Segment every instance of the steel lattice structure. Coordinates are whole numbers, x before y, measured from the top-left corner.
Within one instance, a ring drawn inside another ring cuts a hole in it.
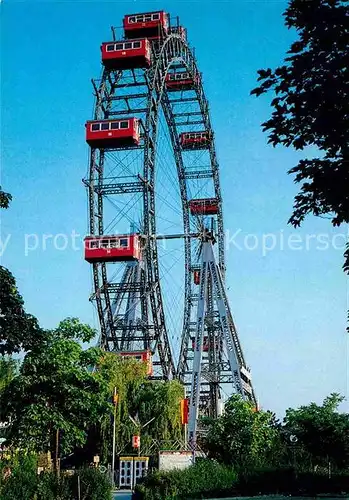
[[[105,220],[110,220],[110,207],[106,205],[106,198],[125,199],[124,207],[129,201],[138,198],[139,212],[137,232],[141,234],[144,247],[139,263],[125,263],[119,273],[115,273],[115,266],[102,262],[93,263],[94,292],[91,298],[96,302],[101,330],[101,345],[105,350],[115,352],[148,349],[153,353],[154,378],[167,380],[177,377],[186,385],[191,407],[191,439],[195,442],[197,411],[212,415],[218,415],[223,384],[255,402],[249,374],[233,320],[224,286],[225,263],[222,200],[217,159],[208,105],[195,57],[180,29],[177,21],[166,35],[151,41],[151,64],[149,69],[133,69],[115,70],[103,68],[101,78],[93,81],[95,97],[94,120],[138,116],[141,124],[141,140],[138,146],[126,146],[117,150],[94,148],[90,149],[89,174],[84,182],[88,190],[89,206],[89,231],[91,235],[103,236],[110,229]],[[157,234],[156,184],[157,154],[160,112],[166,122],[176,168],[182,215],[182,232],[175,234]],[[161,280],[158,245],[162,239],[180,238],[183,244],[184,283],[182,335],[176,361],[171,349]],[[192,216],[189,206],[190,183],[195,180],[197,186],[201,183],[217,202],[217,213],[211,217]],[[180,133],[203,129],[208,132],[209,142],[201,151],[184,151],[180,142]],[[166,87],[166,74],[180,71],[189,73],[194,83],[192,90],[173,92]],[[115,218],[124,216],[116,200],[111,209]],[[193,283],[193,271],[201,272],[200,287]],[[208,347],[204,353],[201,348],[205,338]]]

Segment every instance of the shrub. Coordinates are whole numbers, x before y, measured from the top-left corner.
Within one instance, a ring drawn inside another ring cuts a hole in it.
[[[75,475],[70,478],[71,482],[71,488],[72,498],[78,498],[78,481],[77,476],[80,476],[80,484],[81,500],[112,500],[112,489],[109,476],[101,473],[97,468],[84,468],[77,471]]]
[[[234,486],[233,493],[241,495],[276,494],[291,494],[295,495],[303,493],[308,495],[325,494],[337,494],[349,492],[349,474],[333,474],[330,479],[327,473],[299,472],[291,468],[265,469],[239,472],[239,478]]]
[[[188,499],[201,497],[203,498],[224,496],[231,491],[233,483],[236,479],[236,475],[232,469],[221,465],[214,461],[204,460],[184,470],[175,470],[167,472],[157,472],[146,477],[141,484],[137,485],[133,497],[136,500],[160,500],[182,498]]]
[[[278,494],[283,495],[309,495],[314,496],[321,493],[326,494],[343,494],[349,492],[349,474],[334,474],[329,479],[327,474],[298,472],[291,468],[268,468],[249,470],[240,470],[237,475],[233,470],[212,461],[205,460],[183,471],[178,470],[167,472],[157,472],[145,478],[136,488],[133,498],[135,500],[157,500],[207,498],[229,496],[246,496]]]
[[[12,475],[6,480],[2,480],[2,474],[0,474],[0,500],[76,500],[78,497],[78,475],[80,478],[80,486],[81,500],[111,500],[112,496],[112,489],[111,484],[107,475],[103,475],[98,469],[86,468],[80,469],[73,476],[68,476],[63,473],[58,477],[52,472],[44,472],[37,476],[36,460],[36,456],[23,456],[19,458],[12,459],[10,463],[0,463],[0,473],[7,464],[11,467]]]
[[[288,493],[293,490],[295,483],[295,473],[293,469],[289,468],[284,468],[272,469],[263,468],[257,469],[240,471],[238,475],[238,480],[235,485],[235,491],[239,494],[243,495]]]
[[[334,474],[329,478],[327,473],[323,473],[319,474],[315,473],[303,473],[299,474],[296,480],[296,484],[298,488],[298,491],[303,491],[308,494],[313,495],[318,493],[333,494],[349,493],[349,472],[341,474]]]
[[[13,456],[10,461],[0,463],[0,473],[1,471],[0,486],[1,500],[7,500],[30,499],[34,496],[37,486],[38,479],[36,472],[36,457],[33,455],[24,455],[20,456]],[[6,481],[2,477],[2,471],[5,466],[9,466],[11,469],[11,475]]]
[[[72,493],[72,478],[61,474],[59,478],[55,473],[51,472],[40,473],[39,480],[35,500],[73,500]]]

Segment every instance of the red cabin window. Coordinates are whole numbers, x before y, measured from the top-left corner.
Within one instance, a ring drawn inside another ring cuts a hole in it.
[[[89,236],[85,238],[85,260],[91,263],[106,262],[114,262],[139,260],[141,256],[139,235],[135,234],[120,236]]]
[[[127,15],[124,18],[123,22],[125,37],[130,38],[145,37],[156,38],[162,36],[167,35],[169,27],[168,22],[168,15],[163,11],[156,12],[153,12],[141,14]]]
[[[97,122],[91,123],[90,129],[93,133],[94,132],[109,130],[128,129],[130,125],[129,126],[129,121],[125,120],[122,121],[115,121],[101,122]]]
[[[127,146],[138,146],[140,142],[140,131],[139,120],[136,118],[127,118],[129,119],[115,120],[88,121],[86,124],[86,141],[92,148],[115,149]]]
[[[218,202],[216,198],[210,198],[206,199],[194,199],[189,201],[189,205],[190,213],[193,215],[214,215],[218,213]]]
[[[207,131],[200,132],[196,132],[184,133],[180,134],[180,142],[182,149],[186,150],[187,149],[201,149],[206,148],[209,146],[211,139],[210,133]]]
[[[180,90],[192,90],[195,86],[195,85],[199,83],[199,76],[192,77],[188,72],[176,72],[174,73],[168,73],[165,80],[167,90],[171,91]]]
[[[151,63],[151,50],[149,42],[146,38],[141,40],[130,40],[126,42],[107,42],[102,44],[101,48],[103,65],[109,69],[122,69],[145,68],[149,68]]]

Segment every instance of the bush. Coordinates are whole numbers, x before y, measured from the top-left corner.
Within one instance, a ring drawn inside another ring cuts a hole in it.
[[[190,499],[199,497],[204,498],[225,496],[231,491],[233,483],[236,479],[236,475],[232,469],[221,465],[214,461],[204,460],[184,470],[175,470],[167,472],[157,472],[144,478],[141,484],[137,485],[133,497],[134,500],[160,500],[182,498]]]
[[[72,498],[78,498],[78,481],[77,476],[80,476],[80,484],[81,500],[112,500],[112,489],[109,476],[101,473],[98,469],[92,468],[84,468],[77,471],[75,475],[71,477],[71,486]]]
[[[35,500],[73,500],[72,493],[72,478],[62,474],[59,478],[55,473],[51,472],[40,473],[39,480]]]
[[[234,491],[239,494],[243,495],[266,494],[273,494],[290,493],[293,489],[295,485],[295,471],[291,468],[286,468],[270,469],[263,468],[259,469],[239,471],[238,480],[235,485]]]
[[[36,471],[36,457],[32,455],[24,455],[19,457],[17,456],[13,457],[10,461],[4,462],[0,462],[0,496],[1,500],[7,500],[32,499],[37,489],[38,479]],[[11,476],[5,481],[2,476],[3,469],[8,465],[11,469]]]
[[[296,479],[296,486],[298,487],[298,491],[303,491],[308,494],[313,495],[318,493],[337,494],[345,493],[349,495],[349,473],[337,474],[333,474],[330,479],[326,473],[319,474],[315,473],[300,473]]]
[[[58,478],[54,472],[44,472],[37,476],[37,464],[35,456],[23,456],[4,463],[0,462],[0,500],[78,500],[78,477],[80,477],[80,486],[81,500],[111,500],[112,496],[112,489],[111,484],[107,475],[103,475],[98,469],[92,468],[84,468],[77,471],[74,475],[70,476],[65,475],[63,471]],[[11,467],[12,475],[5,481],[2,477],[3,468],[8,465]]]
[[[291,494],[295,495],[300,494],[314,495],[323,493],[334,494],[349,493],[349,474],[334,474],[330,479],[326,473],[298,472],[291,468],[279,468],[277,469],[263,469],[239,472],[239,478],[234,487],[233,493],[241,495],[276,494]]]
[[[298,472],[291,468],[267,468],[251,470],[242,470],[237,474],[232,470],[213,461],[205,460],[187,469],[167,472],[157,472],[145,478],[136,488],[133,498],[135,500],[157,500],[207,498],[217,497],[267,495],[273,494],[286,495],[309,495],[314,496],[318,494],[344,494],[349,492],[349,474],[334,474],[330,479],[326,474]]]

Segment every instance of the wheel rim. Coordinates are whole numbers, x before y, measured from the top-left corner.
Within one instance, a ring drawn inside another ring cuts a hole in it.
[[[208,105],[195,59],[189,47],[180,36],[172,34],[160,43],[152,42],[152,64],[148,70],[130,70],[116,71],[104,69],[99,84],[94,83],[96,96],[94,119],[101,119],[124,116],[136,116],[141,118],[143,130],[141,146],[121,149],[115,152],[92,148],[90,158],[90,172],[88,181],[90,225],[90,234],[103,236],[119,219],[115,216],[112,224],[106,225],[105,197],[122,193],[131,197],[121,208],[116,205],[119,217],[136,221],[132,208],[137,205],[140,216],[134,231],[143,234],[145,244],[143,264],[134,266],[126,265],[122,272],[111,274],[106,263],[93,264],[94,290],[93,298],[96,302],[101,328],[101,345],[107,350],[118,352],[126,350],[135,351],[141,348],[151,350],[154,357],[154,378],[168,380],[176,376],[189,387],[191,374],[192,333],[195,328],[197,292],[193,283],[193,272],[199,267],[198,240],[193,237],[211,226],[215,233],[217,243],[215,247],[216,257],[223,276],[225,269],[223,216],[218,167]],[[180,196],[184,275],[183,311],[181,315],[181,339],[171,351],[170,344],[171,333],[167,324],[168,309],[165,303],[163,291],[164,287],[160,269],[161,263],[158,237],[156,176],[159,160],[157,156],[160,116],[166,124],[171,145]],[[206,360],[209,374],[211,366],[215,365],[213,379],[210,374],[202,383],[203,400],[213,407],[217,408],[216,400],[221,396],[219,385],[220,375],[218,365],[225,366],[223,349],[212,353],[209,348]],[[212,139],[204,151],[183,151],[180,144],[180,133],[206,130]],[[196,83],[194,89],[188,92],[170,92],[166,87],[166,74],[174,69],[181,71],[186,71]],[[190,214],[189,200],[199,198],[215,198],[218,208],[215,217],[198,217]],[[116,311],[121,300],[127,304],[118,316]],[[138,313],[129,318],[128,311],[138,309]],[[212,298],[211,316],[215,317],[215,309]],[[115,163],[121,168],[115,177]],[[232,377],[221,380],[233,384]],[[117,108],[121,103],[128,105],[123,109]],[[239,362],[245,365],[241,351]],[[124,224],[121,231],[129,232]],[[112,159],[114,167],[107,166]],[[130,308],[130,302],[137,305]]]

